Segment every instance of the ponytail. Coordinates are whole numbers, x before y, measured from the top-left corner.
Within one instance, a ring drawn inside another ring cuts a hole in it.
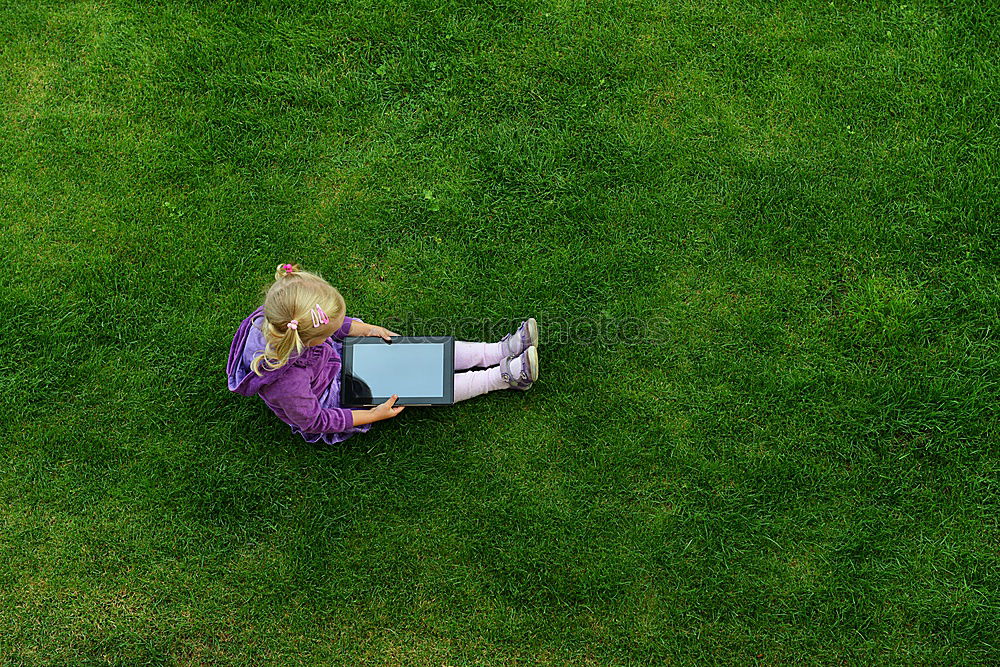
[[[278,281],[284,278],[293,276],[301,273],[298,264],[286,264],[279,264],[275,273],[275,281]]]
[[[265,319],[262,329],[266,343],[264,351],[252,360],[251,369],[258,375],[262,375],[261,364],[268,371],[276,370],[284,365],[292,355],[293,351],[295,355],[299,355],[306,348],[296,328],[285,326],[276,326]]]

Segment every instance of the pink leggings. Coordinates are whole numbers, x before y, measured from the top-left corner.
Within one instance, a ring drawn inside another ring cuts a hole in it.
[[[454,398],[456,402],[465,400],[492,391],[509,388],[508,384],[502,380],[499,364],[506,356],[501,343],[455,341],[455,370],[459,371],[479,366],[486,370],[457,372],[454,377]]]

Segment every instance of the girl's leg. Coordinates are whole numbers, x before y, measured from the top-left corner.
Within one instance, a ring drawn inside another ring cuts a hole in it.
[[[506,357],[520,355],[530,346],[538,344],[538,325],[533,317],[523,322],[513,334],[506,335],[497,343],[455,341],[455,370],[462,370],[479,366],[487,368],[497,365]]]
[[[463,372],[454,374],[454,398],[455,402],[463,401],[492,391],[509,388],[508,383],[502,380],[500,368],[496,366],[485,370]]]
[[[472,368],[477,366],[487,368],[498,365],[507,355],[502,343],[469,342],[463,341],[455,341],[455,370],[462,370]]]
[[[484,370],[463,372],[454,374],[454,397],[455,403],[461,401],[496,390],[513,388],[511,383],[519,384],[518,388],[523,390],[529,388],[538,375],[537,354],[534,347],[525,353],[510,360],[509,365],[510,381],[503,379],[504,365],[491,367]],[[522,369],[526,374],[522,378]]]

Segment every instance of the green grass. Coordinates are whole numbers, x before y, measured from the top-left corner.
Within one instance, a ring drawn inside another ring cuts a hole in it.
[[[1000,662],[1000,459],[997,445],[1000,147],[1000,13],[991,3],[663,0],[440,2],[3,2],[0,6],[0,293],[0,660],[8,664],[861,664],[983,664]],[[321,272],[343,291],[352,314],[417,333],[493,336],[530,313],[543,325],[542,382],[528,394],[500,393],[446,409],[412,410],[337,448],[306,445],[260,403],[226,391],[224,362],[235,325],[255,307],[275,265],[289,260]]]

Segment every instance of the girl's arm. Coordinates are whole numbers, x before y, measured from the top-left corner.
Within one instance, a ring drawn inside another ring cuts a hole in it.
[[[373,408],[365,410],[352,410],[353,414],[353,425],[358,426],[394,417],[404,410],[404,406],[392,407],[398,398],[398,395],[394,395],[385,402]]]
[[[355,336],[378,336],[388,341],[391,336],[398,336],[400,335],[382,327],[362,322],[360,319],[353,319],[350,325],[348,335]]]
[[[296,426],[305,433],[332,433],[346,431],[352,427],[394,417],[404,410],[403,406],[392,407],[398,397],[394,395],[387,401],[373,408],[364,410],[354,410],[346,408],[323,408],[311,389],[309,377],[305,369],[293,368],[288,370],[282,378],[262,388],[260,394],[266,404],[288,423]]]
[[[333,433],[347,431],[353,424],[353,411],[346,408],[323,408],[310,387],[308,376],[299,369],[293,368],[286,372],[284,377],[261,389],[260,395],[267,405],[288,423],[297,427],[307,433]]]

